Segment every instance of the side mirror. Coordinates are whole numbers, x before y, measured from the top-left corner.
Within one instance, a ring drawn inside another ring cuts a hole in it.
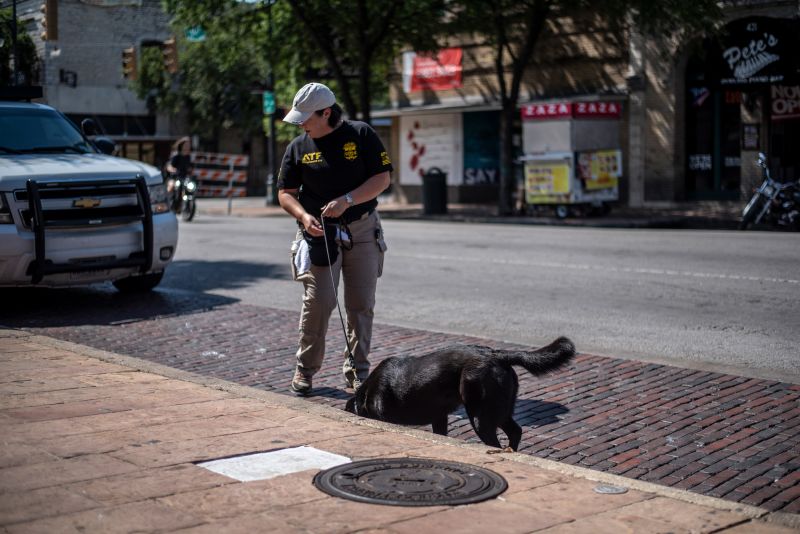
[[[766,168],[766,157],[764,153],[759,152],[757,161],[757,165],[763,168]]]
[[[82,120],[80,125],[82,130],[83,134],[87,136],[91,136],[96,135],[97,131],[96,124],[92,119],[87,118]]]
[[[107,137],[96,137],[93,141],[95,145],[103,154],[110,155],[114,153],[116,146],[113,140]]]

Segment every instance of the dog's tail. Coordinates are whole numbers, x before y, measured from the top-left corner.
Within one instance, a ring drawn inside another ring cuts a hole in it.
[[[538,376],[557,369],[569,363],[576,353],[575,346],[571,340],[562,336],[546,346],[533,351],[518,351],[494,349],[493,356],[503,362],[512,365],[521,366],[531,373]]]

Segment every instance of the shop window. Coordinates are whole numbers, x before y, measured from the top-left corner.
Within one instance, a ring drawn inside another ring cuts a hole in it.
[[[712,61],[722,52],[715,43],[708,41],[689,60],[686,73],[687,86],[686,93],[686,130],[685,134],[686,152],[686,191],[689,199],[738,199],[741,174],[741,111],[742,93],[735,88],[724,88],[719,85],[719,75]]]

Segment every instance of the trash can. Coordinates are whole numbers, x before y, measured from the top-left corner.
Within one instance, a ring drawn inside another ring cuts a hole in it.
[[[432,214],[447,214],[447,186],[446,182],[447,174],[437,167],[432,167],[425,172],[422,177],[423,185],[422,191],[423,203],[423,213],[427,215]]]

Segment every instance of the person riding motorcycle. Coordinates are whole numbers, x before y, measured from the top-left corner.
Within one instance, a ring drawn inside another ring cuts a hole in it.
[[[171,205],[176,213],[182,212],[182,203],[183,187],[176,188],[176,184],[185,184],[187,177],[190,177],[192,173],[191,156],[191,141],[189,137],[182,137],[174,143],[169,160],[165,166],[166,176],[166,184],[167,192],[171,199]]]

